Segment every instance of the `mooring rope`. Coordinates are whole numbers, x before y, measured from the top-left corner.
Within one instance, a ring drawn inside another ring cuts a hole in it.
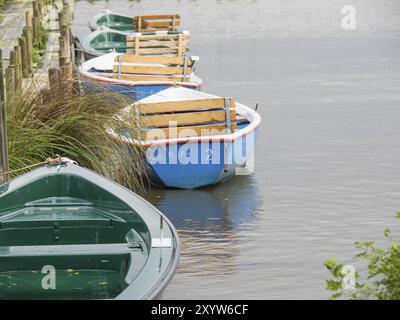
[[[58,155],[56,155],[56,158],[48,158],[44,161],[40,162],[30,165],[20,168],[12,170],[5,172],[0,172],[0,176],[8,175],[16,173],[22,171],[34,168],[38,166],[49,164],[53,165],[62,164],[63,162],[62,157]]]

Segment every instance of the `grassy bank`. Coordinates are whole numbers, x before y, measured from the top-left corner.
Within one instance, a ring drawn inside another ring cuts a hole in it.
[[[7,103],[7,126],[8,130],[10,169],[14,170],[40,162],[57,154],[68,157],[76,161],[82,166],[90,168],[134,190],[142,189],[141,176],[143,172],[142,151],[140,147],[128,148],[117,139],[112,138],[107,132],[109,129],[118,132],[128,127],[134,132],[127,116],[122,114],[121,110],[129,104],[128,99],[114,92],[95,92],[80,94],[76,84],[72,81],[59,83],[52,86],[53,89],[36,89],[42,85],[38,80],[31,82],[20,94]]]

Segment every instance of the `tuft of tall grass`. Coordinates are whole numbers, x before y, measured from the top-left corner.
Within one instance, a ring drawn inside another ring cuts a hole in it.
[[[36,79],[26,86],[21,93],[10,99],[7,104],[7,120],[10,168],[14,170],[43,161],[58,154],[75,160],[82,166],[89,168],[120,183],[133,190],[142,191],[144,173],[143,150],[141,146],[128,146],[108,133],[111,131],[117,133],[129,128],[131,136],[136,136],[138,130],[123,111],[129,103],[129,99],[117,93],[103,90],[96,90],[80,94],[79,83],[75,80],[63,81],[51,84],[51,88],[44,84],[44,80]]]

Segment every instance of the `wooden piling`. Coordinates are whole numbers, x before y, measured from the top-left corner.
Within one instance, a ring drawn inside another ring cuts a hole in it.
[[[19,45],[15,45],[17,46],[14,46],[15,58],[15,89],[18,94],[22,91],[22,77],[23,79],[22,72],[22,59],[21,48]]]
[[[43,36],[42,34],[43,14],[43,8],[41,4],[41,0],[36,0],[33,4],[33,11],[34,19],[33,17],[34,24],[33,28],[36,35],[35,40],[36,47],[42,45]]]
[[[33,64],[32,57],[33,44],[32,25],[32,19],[31,15],[29,11],[25,11],[25,26],[23,30],[23,36],[24,36],[26,40],[27,58],[27,68],[28,74],[31,74],[33,70],[32,69],[32,62]]]
[[[4,173],[9,171],[8,153],[7,138],[6,113],[6,99],[4,77],[4,73],[2,59],[2,49],[0,49],[0,173]],[[4,183],[9,179],[8,175],[4,175],[0,174],[0,184]]]
[[[50,89],[54,89],[58,84],[60,80],[60,73],[59,69],[55,68],[51,68],[48,70],[49,82]]]
[[[70,48],[70,43],[69,28],[67,24],[63,24],[61,27],[60,31],[60,35],[62,38],[64,42],[64,49],[65,55],[69,58],[71,57]]]
[[[25,79],[27,77],[29,73],[28,68],[27,48],[26,40],[24,36],[20,36],[22,37],[19,37],[18,42],[21,49],[21,61],[22,75]]]
[[[14,67],[13,65],[9,65],[6,70],[5,72],[6,88],[6,97],[7,101],[11,100],[14,97],[15,93],[15,74]]]

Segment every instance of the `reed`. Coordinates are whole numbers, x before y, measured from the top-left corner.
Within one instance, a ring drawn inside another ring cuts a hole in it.
[[[8,101],[7,106],[7,120],[10,169],[15,170],[44,160],[57,154],[70,158],[76,161],[82,166],[89,168],[118,182],[133,190],[142,191],[144,186],[143,180],[144,174],[143,149],[139,146],[132,146],[128,147],[119,140],[112,136],[108,132],[121,132],[129,127],[129,134],[135,137],[137,128],[129,122],[129,118],[122,110],[129,104],[129,100],[120,94],[103,90],[95,90],[81,94],[78,89],[80,84],[73,80],[51,83],[51,88],[44,84],[44,80],[33,80],[19,94]]]

